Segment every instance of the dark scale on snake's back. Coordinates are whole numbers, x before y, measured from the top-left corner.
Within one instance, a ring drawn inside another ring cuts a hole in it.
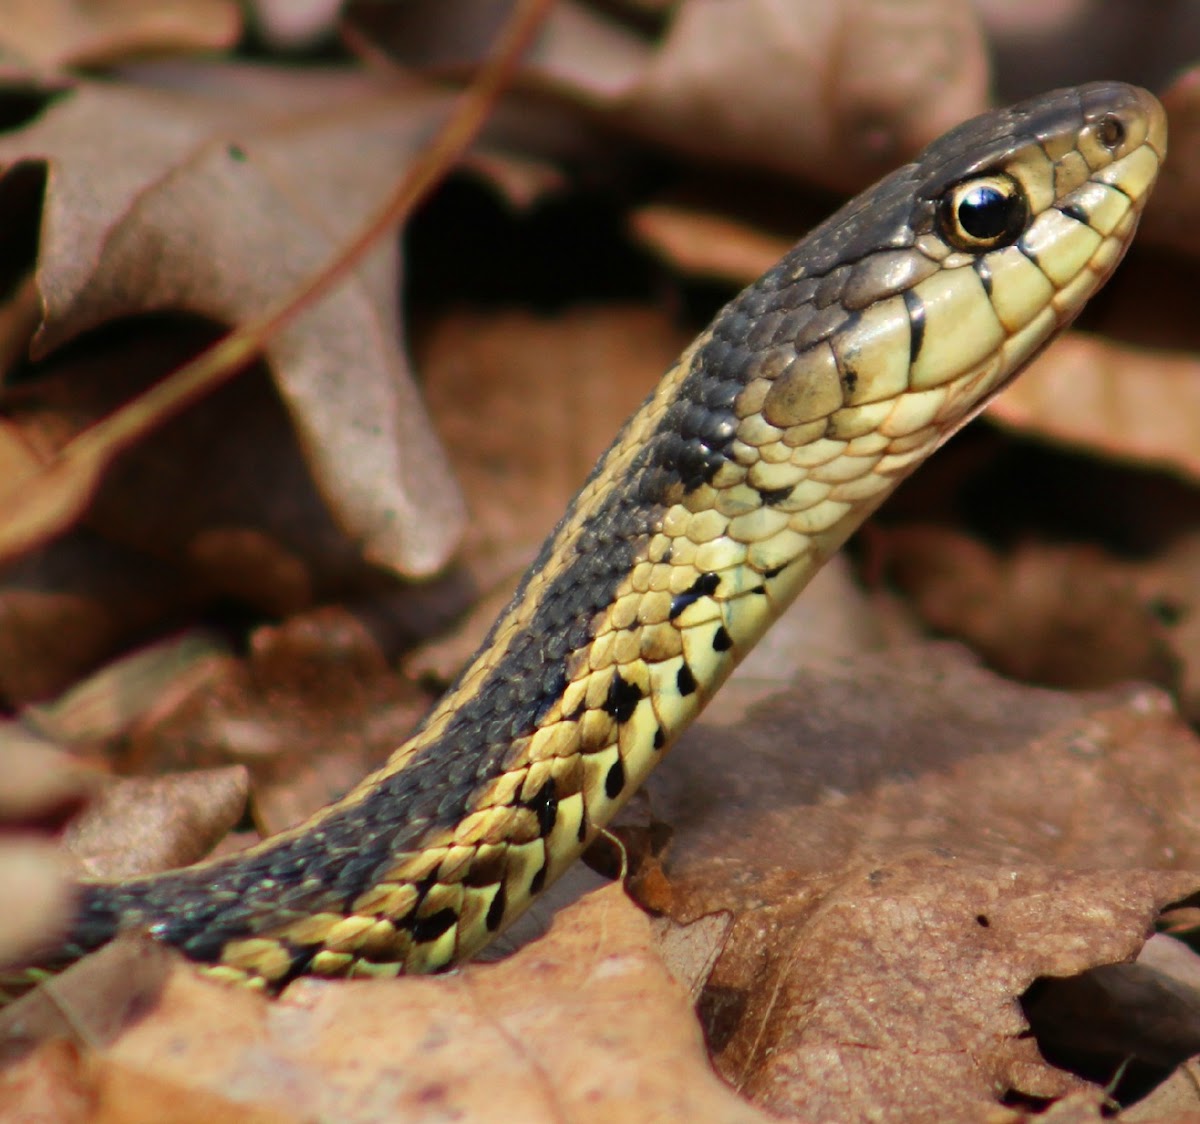
[[[298,973],[380,974],[441,969],[478,951],[568,865],[629,796],[738,661],[826,559],[913,468],[973,415],[1071,319],[1116,265],[1131,237],[1166,148],[1163,111],[1146,92],[1110,82],[1061,91],[969,121],[839,211],[717,315],[622,430],[560,522],[472,664],[387,766],[307,823],[233,857],[122,884],[83,886],[81,910],[68,939],[44,958],[52,969],[103,943],[124,927],[146,929],[224,977],[273,988]]]

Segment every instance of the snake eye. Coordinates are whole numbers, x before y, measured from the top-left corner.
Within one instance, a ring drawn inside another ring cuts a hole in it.
[[[1029,216],[1029,206],[1020,185],[1008,175],[989,174],[965,180],[949,189],[942,198],[939,213],[942,234],[955,249],[968,252],[993,249],[1013,243],[1024,230]]]

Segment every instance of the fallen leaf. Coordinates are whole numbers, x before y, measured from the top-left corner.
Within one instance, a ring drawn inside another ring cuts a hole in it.
[[[1124,1124],[1172,1124],[1176,1122],[1191,1122],[1200,1118],[1200,1059],[1193,1059],[1172,1073],[1168,1079],[1149,1093],[1145,1099],[1129,1107],[1118,1117]]]
[[[8,826],[51,821],[83,803],[99,782],[98,774],[80,765],[77,758],[59,749],[49,740],[17,721],[10,720],[0,723],[0,770],[5,780],[0,792],[0,825]]]
[[[1200,439],[1197,362],[1194,356],[1180,353],[1160,353],[1074,332],[1062,338],[989,407],[988,418],[1016,429],[1141,465],[1166,468],[1193,481],[1200,480]]]
[[[726,216],[668,205],[647,205],[635,211],[630,218],[631,230],[635,236],[674,267],[690,275],[714,279],[736,285],[745,285],[764,272],[790,249],[795,241],[769,234]]]
[[[79,859],[90,878],[123,879],[191,863],[201,858],[238,822],[244,811],[248,787],[248,774],[240,765],[222,769],[202,770],[151,778],[123,778],[103,788],[85,812],[70,824],[63,839],[69,851]]]
[[[74,896],[69,867],[58,847],[48,842],[0,840],[0,967],[17,963],[66,931],[73,912]],[[0,980],[0,994],[4,988]]]
[[[1135,568],[1093,547],[1025,543],[1001,554],[960,532],[931,526],[907,525],[874,535],[874,549],[884,557],[874,563],[909,597],[924,620],[939,633],[966,641],[996,669],[1015,679],[1063,687],[1101,687],[1132,680],[1157,683],[1170,689],[1178,679],[1177,661],[1153,602],[1142,593]]]
[[[274,77],[257,104],[242,89],[215,88],[183,92],[107,84],[83,84],[60,97],[29,125],[0,138],[0,167],[44,161],[51,167],[36,276],[45,318],[34,344],[37,357],[116,318],[167,310],[190,313],[229,325],[266,310],[321,266],[379,205],[446,112],[446,95],[408,90],[388,96],[354,76],[316,76]],[[362,265],[355,278],[269,344],[265,355],[315,480],[336,518],[369,561],[408,574],[427,574],[445,562],[461,525],[460,501],[426,419],[399,346],[395,308],[398,264],[394,247],[382,244]],[[277,99],[288,84],[296,95],[282,113]],[[323,94],[322,113],[311,111]]]
[[[240,29],[239,6],[227,0],[49,0],[6,0],[3,26],[0,30],[0,58],[10,66],[18,61],[48,72],[75,67],[97,67],[119,63],[145,54],[217,50],[235,45]]]
[[[1183,66],[1191,62],[1200,46],[1200,24],[1190,6],[1158,9],[1151,21],[1135,6],[1113,5],[1102,0],[975,0],[974,5],[986,31],[995,73],[995,89],[1003,103],[1051,89],[1116,75],[1154,89],[1160,88]],[[1174,157],[1174,117],[1172,113],[1172,161]]]
[[[688,0],[673,7],[656,45],[609,13],[576,3],[558,3],[527,65],[527,81],[586,107],[589,112],[670,150],[711,161],[744,163],[841,190],[862,187],[959,121],[985,108],[988,76],[984,41],[972,6],[955,0],[926,0],[902,5],[876,0],[837,5],[813,0],[757,0],[731,5],[718,0]],[[405,64],[436,68],[470,65],[492,36],[497,15],[469,0],[459,0],[448,15],[446,4],[385,9],[377,5],[351,5],[348,18],[373,45],[382,45]]]
[[[168,710],[187,694],[210,685],[230,658],[229,647],[214,634],[197,629],[144,646],[102,668],[50,702],[25,707],[21,712],[23,723],[46,738],[63,746],[81,746],[115,740],[151,713]]]
[[[138,985],[143,999],[110,1004],[96,1028],[79,1012],[71,1019],[96,1045],[83,1068],[84,1084],[107,1082],[136,1097],[137,1073],[150,1074],[159,1088],[173,1088],[181,1106],[219,1096],[255,1112],[352,1122],[458,1118],[534,1121],[674,1120],[766,1122],[764,1114],[741,1101],[711,1072],[689,1000],[658,959],[649,922],[616,885],[591,895],[557,917],[550,934],[500,965],[474,965],[443,978],[339,983],[299,980],[277,1002],[202,980],[176,957],[158,986]],[[9,1093],[31,1087],[51,1045],[29,1048],[53,1036],[52,1013],[31,1005],[32,996],[22,1000],[25,1054],[6,1074]],[[70,1004],[71,990],[64,975],[57,1005]],[[0,1024],[12,1040],[15,1004]],[[181,1109],[180,1120],[202,1119]]]
[[[1175,252],[1181,252],[1194,256],[1200,252],[1200,235],[1197,231],[1200,213],[1197,203],[1197,190],[1200,185],[1200,69],[1193,65],[1176,79],[1162,94],[1162,101],[1168,112],[1171,131],[1171,160],[1166,161],[1155,189],[1155,205],[1148,209],[1139,237]]]
[[[116,759],[124,770],[147,773],[234,763],[250,772],[254,821],[265,836],[294,825],[347,790],[371,770],[380,766],[409,733],[429,704],[429,695],[407,679],[394,673],[360,620],[342,607],[329,606],[256,631],[250,638],[250,653],[244,661],[226,660],[208,682],[182,682],[174,703],[143,715],[131,729]]]
[[[734,1086],[771,1111],[845,1119],[912,1119],[973,1119],[1008,1088],[1025,1096],[1058,1097],[1078,1086],[1078,1080],[1040,1060],[1017,1000],[1039,976],[1072,976],[1092,966],[1133,957],[1159,910],[1200,886],[1200,856],[1186,794],[1200,779],[1196,743],[1163,697],[1143,687],[1087,696],[1018,687],[974,667],[947,649],[917,649],[808,670],[788,691],[752,708],[740,721],[697,726],[646,785],[655,819],[666,825],[669,842],[647,868],[656,874],[649,905],[685,923],[715,911],[731,911],[736,922],[700,1003],[717,1068]]]

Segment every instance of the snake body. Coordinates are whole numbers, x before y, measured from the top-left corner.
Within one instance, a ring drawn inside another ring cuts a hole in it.
[[[983,115],[955,129],[818,226],[773,268],[723,308],[626,424],[571,504],[473,661],[405,745],[345,797],[305,823],[237,855],[119,884],[83,883],[72,931],[41,963],[54,970],[126,929],[149,931],[222,977],[273,989],[299,974],[382,975],[440,970],[474,954],[563,872],[636,789],[737,663],[824,562],[910,471],[985,405],[1080,309],[1116,266],[1128,244],[1166,148],[1165,114],[1149,93],[1105,82],[1056,92]]]

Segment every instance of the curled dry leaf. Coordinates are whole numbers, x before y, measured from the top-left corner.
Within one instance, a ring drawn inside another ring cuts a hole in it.
[[[1134,4],[1113,4],[1104,0],[974,0],[986,32],[995,68],[995,86],[1001,101],[1010,101],[1051,89],[1115,75],[1156,90],[1200,52],[1200,17],[1190,4],[1161,7],[1148,19],[1146,9]],[[1172,161],[1174,157],[1174,119],[1172,115]]]
[[[966,641],[995,668],[1012,677],[1047,685],[1082,688],[1106,686],[1125,681],[1146,681],[1172,688],[1178,679],[1177,661],[1154,603],[1143,594],[1133,565],[1109,558],[1097,547],[1024,543],[1004,555],[953,529],[912,525],[875,534],[873,542],[886,557],[886,575],[912,600],[924,620],[938,632]]]
[[[18,824],[51,823],[79,806],[96,787],[100,776],[80,765],[77,758],[60,750],[21,722],[7,720],[0,723],[0,773],[5,781],[0,788],[0,827],[11,827]]]
[[[408,662],[411,675],[430,672],[447,681],[479,643],[516,581],[611,437],[685,346],[688,336],[659,311],[620,306],[575,310],[555,319],[523,313],[455,312],[440,319],[425,337],[419,357],[428,405],[467,497],[471,516],[461,556],[466,573],[487,597],[459,631],[423,649]]]
[[[276,1003],[202,980],[181,962],[166,976],[154,1002],[143,1002],[117,1026],[90,1035],[102,1045],[84,1058],[83,1079],[93,1083],[124,1075],[119,1087],[133,1097],[139,1072],[175,1089],[179,1105],[218,1094],[254,1111],[351,1122],[445,1119],[587,1121],[678,1119],[765,1124],[766,1116],[738,1099],[710,1070],[688,998],[658,959],[649,922],[615,885],[590,896],[557,917],[549,935],[499,965],[476,965],[446,977],[332,984],[300,980]],[[35,1072],[49,1046],[42,1045],[9,1070],[10,1087],[20,1087],[21,1070]],[[59,979],[59,1006],[71,1003],[70,972]],[[53,1033],[45,1021],[27,1008],[26,1024],[39,1020],[36,1040]],[[38,1105],[16,1102],[28,1113]]]
[[[0,839],[0,966],[18,963],[65,930],[70,920],[74,901],[68,867],[58,847],[48,842]]]
[[[211,685],[231,658],[228,646],[213,633],[197,629],[146,646],[108,664],[50,702],[25,707],[21,712],[24,723],[60,745],[77,747],[113,741],[153,713],[168,710],[191,692]]]
[[[1200,477],[1200,366],[1194,355],[1157,352],[1075,332],[1061,339],[989,407],[988,417],[1001,423],[1065,443],[1089,448],[1113,458],[1166,468],[1196,482]]]
[[[34,344],[38,356],[116,318],[168,310],[233,324],[272,306],[322,265],[379,204],[445,114],[446,96],[409,89],[386,96],[357,79],[308,75],[272,79],[257,102],[242,87],[212,86],[182,92],[114,85],[80,85],[52,102],[33,122],[0,138],[0,166],[45,161],[50,168],[36,278],[46,315]],[[357,276],[271,342],[265,354],[318,487],[341,525],[371,562],[408,574],[427,574],[445,561],[461,525],[460,501],[396,342],[397,249],[383,244],[362,264]],[[289,85],[288,111],[277,109]]]
[[[637,131],[690,154],[765,167],[839,190],[860,188],[954,125],[985,108],[988,72],[983,38],[972,6],[955,0],[927,0],[901,5],[882,0],[838,4],[817,0],[759,0],[733,5],[717,0],[691,0],[680,5],[660,48],[635,83],[611,104],[615,113]]]
[[[1170,160],[1166,162],[1155,189],[1154,206],[1148,209],[1140,236],[1143,240],[1194,256],[1200,253],[1200,154],[1200,67],[1193,67],[1177,79],[1162,95],[1163,104],[1168,110],[1171,132]]]
[[[832,3],[827,0],[688,0],[675,6],[657,48],[605,11],[570,2],[557,4],[528,64],[529,81],[552,88],[631,131],[688,155],[767,168],[839,189],[862,187],[953,125],[986,107],[987,69],[985,46],[972,6],[959,0],[920,0],[903,4],[879,0]],[[494,6],[459,0],[447,11],[447,5],[406,5],[377,19],[379,6],[360,5],[348,18],[409,65],[436,67],[475,60],[489,40],[496,17]]]
[[[684,922],[714,911],[732,911],[736,926],[700,1001],[717,1067],[735,1086],[774,1111],[841,1120],[972,1119],[1006,1089],[1033,1096],[1061,1096],[1078,1082],[1039,1058],[1017,1000],[1040,976],[1068,976],[1136,954],[1160,908],[1200,888],[1200,853],[1187,794],[1200,784],[1200,748],[1163,697],[1145,687],[1089,696],[1018,687],[974,667],[953,649],[922,649],[871,657],[808,674],[788,691],[745,713],[742,723],[698,726],[647,784],[652,808],[673,833],[664,853],[650,867],[651,905]]]
[[[761,274],[789,250],[794,243],[723,215],[674,206],[653,204],[642,207],[632,214],[630,221],[633,235],[677,269],[689,275],[720,280],[737,286],[745,285]]]
[[[241,28],[239,6],[231,0],[111,0],[97,3],[86,0],[5,0],[3,24],[0,28],[0,59],[50,72],[72,68],[110,65],[149,54],[213,50],[234,46]]]
[[[247,658],[214,661],[202,682],[185,668],[164,695],[163,704],[143,712],[129,730],[116,761],[123,770],[147,773],[235,763],[246,768],[253,780],[253,820],[265,836],[291,826],[339,796],[384,760],[409,732],[428,704],[428,695],[390,669],[384,652],[362,619],[343,606],[327,606],[254,631]]]
[[[51,833],[71,816],[97,787],[100,778],[14,720],[0,723],[0,878],[0,966],[20,962],[65,928],[70,918],[72,900],[70,867],[59,847],[33,833]]]
[[[243,816],[248,790],[248,773],[240,765],[150,778],[123,778],[103,788],[87,810],[69,825],[63,841],[90,877],[122,879],[191,863],[205,856]]]

